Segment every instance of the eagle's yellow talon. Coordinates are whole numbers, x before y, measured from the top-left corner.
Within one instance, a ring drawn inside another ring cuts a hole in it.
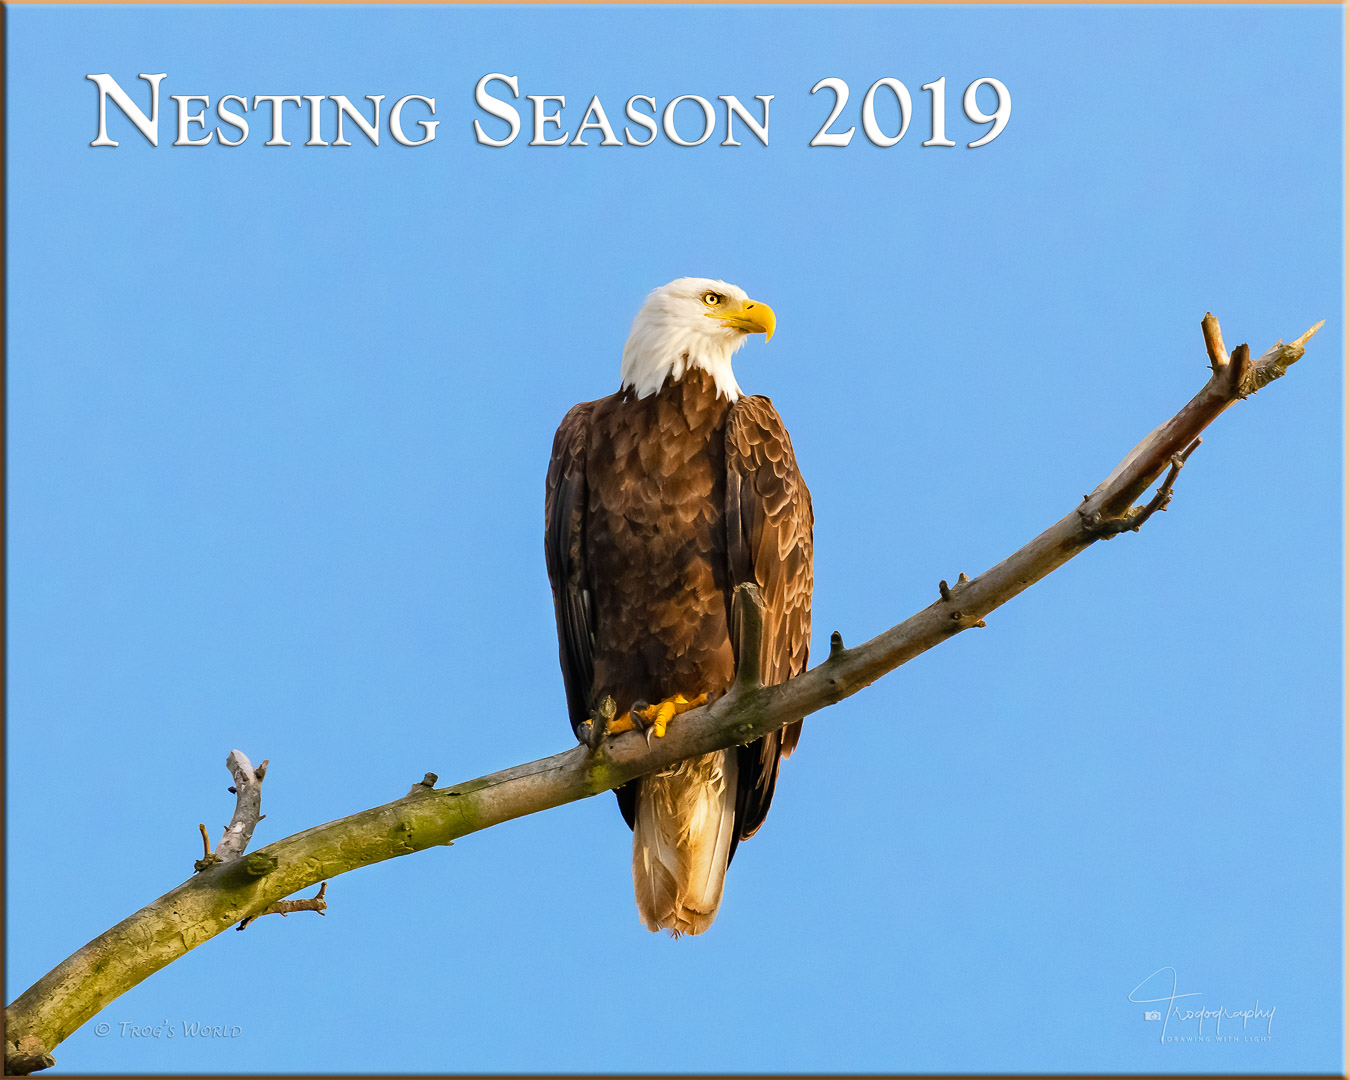
[[[626,712],[620,716],[608,721],[606,728],[606,735],[612,735],[633,730],[635,725],[634,725],[631,713]]]
[[[664,737],[668,723],[676,716],[676,701],[683,702],[684,698],[680,696],[675,699],[663,702],[657,707],[656,714],[653,720],[654,734],[657,738]]]
[[[608,724],[607,733],[614,734],[630,730],[638,726],[637,720],[656,737],[664,737],[671,721],[678,715],[707,703],[708,697],[707,692],[701,693],[691,700],[680,694],[654,705],[647,705],[625,713]]]

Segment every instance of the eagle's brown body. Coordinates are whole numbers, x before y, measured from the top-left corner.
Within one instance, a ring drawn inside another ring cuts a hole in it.
[[[730,600],[737,583],[757,582],[766,604],[762,667],[766,683],[783,681],[806,667],[810,624],[812,529],[810,500],[781,421],[766,397],[719,398],[712,377],[696,367],[643,399],[630,390],[572,408],[558,430],[547,480],[546,551],[558,622],[561,661],[574,730],[608,694],[621,715],[637,702],[657,702],[679,694],[715,698],[731,687],[736,667]],[[799,735],[800,723],[737,750],[718,752],[625,786],[617,792],[624,817],[635,830],[634,872],[639,908],[649,928],[698,933],[710,924],[720,901],[722,876],[739,840],[750,837],[763,821],[775,788],[780,754],[790,753]]]

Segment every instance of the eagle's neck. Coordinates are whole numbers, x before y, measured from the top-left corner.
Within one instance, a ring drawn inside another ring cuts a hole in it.
[[[644,322],[640,319],[633,329],[624,348],[621,375],[621,389],[632,389],[639,399],[657,393],[666,382],[676,383],[693,369],[702,370],[712,377],[718,395],[734,403],[742,394],[733,372],[731,357],[744,342],[746,335],[710,327],[711,333],[702,328],[692,329],[679,324],[656,321]]]

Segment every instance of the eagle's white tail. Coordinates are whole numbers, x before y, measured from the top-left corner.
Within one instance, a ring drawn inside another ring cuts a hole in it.
[[[735,750],[724,750],[680,763],[670,769],[640,779],[637,793],[633,848],[633,872],[636,900],[640,915],[649,931],[668,930],[674,935],[703,933],[713,922],[720,902],[735,823],[737,760]]]

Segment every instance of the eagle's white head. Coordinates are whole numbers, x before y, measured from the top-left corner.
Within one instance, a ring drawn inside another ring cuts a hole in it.
[[[678,279],[651,292],[635,319],[622,354],[621,388],[632,388],[640,399],[657,392],[666,380],[679,381],[690,367],[700,368],[712,375],[719,394],[734,402],[741,394],[732,370],[731,357],[750,333],[766,333],[766,340],[772,337],[776,322],[773,310],[768,305],[749,299],[743,289],[720,280],[690,277]]]

